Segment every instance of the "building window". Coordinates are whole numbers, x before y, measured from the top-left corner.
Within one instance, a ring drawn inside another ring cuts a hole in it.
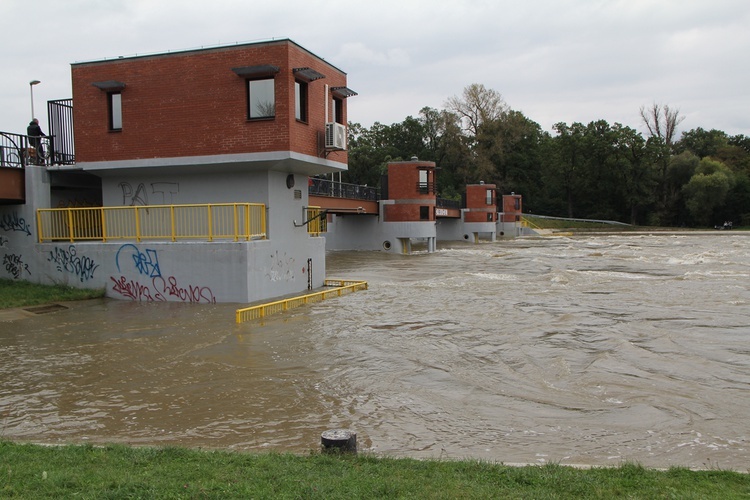
[[[420,220],[429,220],[429,213],[430,207],[428,206],[420,206]]]
[[[297,80],[295,82],[295,118],[300,121],[307,122],[308,83]]]
[[[122,130],[122,101],[120,92],[111,92],[107,94],[108,98],[109,129],[109,130],[114,131]]]
[[[492,205],[493,203],[493,195],[492,197],[493,191],[494,190],[488,189],[486,191],[486,204],[488,205]]]
[[[267,79],[247,80],[248,98],[248,119],[252,119],[271,118],[275,117],[275,103],[274,78],[265,78]]]
[[[520,210],[520,198],[514,198],[514,208],[516,211]]]
[[[417,189],[419,194],[429,194],[434,193],[434,182],[429,182],[429,172],[426,170],[419,170],[419,179],[417,185]]]
[[[333,113],[334,121],[337,123],[344,124],[343,111],[343,99],[333,97],[332,102]]]

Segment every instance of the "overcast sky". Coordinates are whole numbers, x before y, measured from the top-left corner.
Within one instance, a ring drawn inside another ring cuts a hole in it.
[[[289,38],[347,73],[349,87],[360,94],[349,99],[348,120],[370,127],[375,121],[389,125],[417,115],[424,106],[443,109],[447,98],[460,95],[465,87],[475,82],[500,92],[511,109],[520,111],[549,131],[554,123],[604,119],[645,131],[639,120],[639,107],[655,103],[671,105],[685,116],[679,132],[699,127],[750,136],[750,0],[342,0],[334,1],[300,0],[281,1],[223,0],[2,0],[0,43],[3,53],[0,83],[0,131],[23,133],[31,117],[30,80],[42,81],[34,89],[34,110],[47,132],[46,101],[71,97],[70,63],[123,56],[265,40]]]

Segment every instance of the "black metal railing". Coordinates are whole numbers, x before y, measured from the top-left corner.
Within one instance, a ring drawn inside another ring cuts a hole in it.
[[[16,134],[0,132],[0,167],[23,168],[27,162],[28,140],[27,136]]]
[[[319,178],[311,177],[309,181],[308,195],[340,198],[345,198],[369,201],[379,201],[379,195],[378,189],[374,187],[343,183]]]
[[[436,198],[436,207],[439,208],[457,209],[461,210],[461,201],[442,198]]]
[[[419,194],[436,194],[436,182],[425,182],[417,181],[417,190]]]
[[[75,163],[74,155],[62,153],[56,149],[57,144],[54,136],[33,137],[19,134],[0,132],[0,167],[23,168],[28,165],[35,165],[46,166]]]
[[[62,100],[48,101],[48,112],[49,130],[50,136],[54,137],[54,143],[52,159],[52,164],[70,165],[75,163],[74,133],[73,126],[73,106],[72,99],[60,99]]]

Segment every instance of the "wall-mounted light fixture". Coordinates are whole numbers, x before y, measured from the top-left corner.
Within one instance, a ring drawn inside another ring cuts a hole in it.
[[[33,80],[29,82],[30,87],[31,101],[31,117],[32,121],[35,117],[34,108],[34,106],[33,87],[41,83],[39,80]]]

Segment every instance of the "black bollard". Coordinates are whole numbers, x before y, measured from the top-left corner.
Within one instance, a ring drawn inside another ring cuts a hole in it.
[[[321,434],[321,444],[324,452],[357,453],[357,448],[356,440],[357,434],[354,432],[343,429],[327,430]]]

